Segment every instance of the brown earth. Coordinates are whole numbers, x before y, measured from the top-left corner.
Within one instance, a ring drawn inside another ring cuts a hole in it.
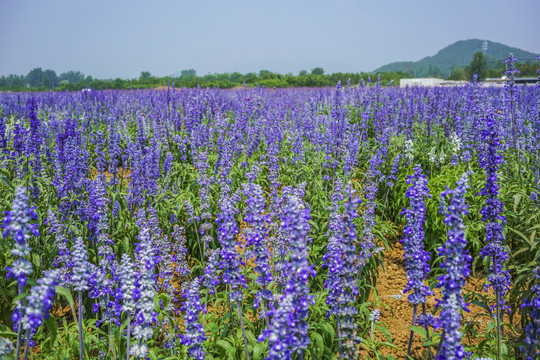
[[[380,348],[383,356],[390,355],[400,359],[405,357],[411,330],[407,329],[411,325],[413,313],[413,305],[407,301],[407,294],[398,299],[393,298],[393,295],[403,294],[403,290],[407,280],[403,255],[403,246],[397,241],[392,248],[383,251],[384,258],[383,263],[379,267],[379,274],[377,279],[376,292],[380,303],[379,307],[381,314],[379,323],[387,329],[392,338],[391,343],[398,347],[401,351],[384,346]],[[476,329],[480,335],[485,334],[488,324],[491,320],[485,309],[470,302],[480,296],[485,296],[489,303],[495,304],[495,296],[491,288],[488,292],[484,292],[485,278],[479,278],[469,277],[463,292],[465,299],[470,303],[469,307],[470,313],[463,312],[462,324]],[[413,359],[424,359],[427,354],[427,347],[422,346],[423,342],[419,334],[414,334],[412,352]],[[435,308],[435,299],[441,299],[441,290],[435,287],[433,296],[428,297],[426,304],[426,312],[432,312]],[[463,345],[476,345],[485,338],[480,338],[469,336],[462,340]],[[361,354],[363,358],[370,359],[376,358],[374,353],[361,344]],[[380,342],[389,341],[381,331],[375,331],[375,339]],[[510,333],[510,342],[517,336]],[[372,294],[370,301],[373,302],[374,298]]]

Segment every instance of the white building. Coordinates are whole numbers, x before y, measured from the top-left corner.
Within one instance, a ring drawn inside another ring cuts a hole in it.
[[[444,79],[432,78],[410,78],[408,79],[400,79],[400,88],[409,87],[421,86],[422,87],[431,87],[440,86],[443,81],[444,83]]]
[[[410,79],[400,79],[400,87],[403,88],[408,86],[411,87],[419,86],[423,87],[448,86],[464,86],[469,82],[463,81],[445,80],[437,78],[412,78]]]

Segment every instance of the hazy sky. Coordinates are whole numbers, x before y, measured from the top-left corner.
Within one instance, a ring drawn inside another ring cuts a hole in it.
[[[491,40],[540,54],[540,0],[335,0],[247,0],[243,1],[209,0],[174,1],[168,0],[139,1],[101,0],[0,0],[0,75],[25,74],[34,67],[49,68],[58,72],[77,70],[97,78],[136,78],[142,70],[160,76],[176,73],[183,69],[195,69],[199,75],[238,71],[242,73],[264,69],[281,73],[294,72],[319,66],[328,73],[371,71],[380,66],[395,61],[421,59],[456,41],[475,38]]]

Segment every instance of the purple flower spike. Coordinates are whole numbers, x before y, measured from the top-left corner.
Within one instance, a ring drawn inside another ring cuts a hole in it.
[[[29,329],[33,334],[42,324],[44,319],[49,318],[49,311],[52,306],[55,293],[55,286],[57,285],[60,275],[60,270],[51,270],[53,271],[46,272],[44,277],[36,281],[39,285],[32,287],[30,294],[27,298],[28,303],[25,309],[25,316],[23,320],[26,329]]]
[[[260,288],[256,296],[254,307],[258,308],[260,301],[269,300],[273,299],[271,291],[267,289],[268,284],[272,281],[272,277],[270,263],[270,254],[267,245],[267,230],[266,226],[269,221],[268,215],[265,215],[265,199],[263,191],[260,185],[252,183],[247,184],[243,184],[244,193],[247,197],[245,215],[246,222],[252,227],[246,237],[247,237],[246,246],[252,246],[255,257],[255,270],[259,275],[256,281]]]
[[[230,287],[230,301],[242,300],[243,296],[241,288],[246,286],[244,277],[241,273],[241,260],[238,252],[236,248],[237,243],[236,236],[238,233],[238,226],[236,222],[235,215],[236,210],[234,206],[234,199],[227,193],[222,190],[222,196],[220,202],[221,213],[216,221],[219,225],[218,232],[218,236],[221,247],[221,257],[220,268],[223,269],[223,282]]]
[[[533,299],[531,300],[525,300],[521,307],[524,309],[529,309],[530,321],[525,330],[525,337],[524,344],[520,349],[527,360],[532,360],[537,359],[540,354],[540,267],[532,271],[534,271],[536,275],[536,284],[532,287]]]
[[[461,321],[460,308],[468,311],[467,306],[464,302],[461,292],[470,273],[470,263],[472,259],[466,249],[467,242],[464,236],[465,225],[462,217],[468,214],[468,206],[464,198],[468,188],[468,179],[469,173],[465,173],[457,182],[457,187],[453,190],[448,189],[441,194],[441,198],[450,197],[450,202],[445,217],[445,222],[448,227],[448,240],[438,249],[439,257],[444,259],[440,266],[447,272],[438,278],[439,282],[437,286],[442,289],[442,300],[436,305],[442,309],[436,325],[443,328],[443,341],[436,359],[465,359],[465,353],[461,341],[462,337],[460,319]]]
[[[508,255],[502,245],[503,239],[503,224],[506,218],[502,215],[503,205],[498,197],[499,193],[498,178],[497,172],[502,161],[502,157],[500,154],[500,137],[497,130],[497,123],[491,118],[487,118],[486,129],[483,131],[482,136],[485,147],[484,151],[480,154],[480,166],[486,171],[486,182],[481,194],[486,197],[485,205],[481,211],[483,216],[483,220],[486,224],[486,246],[481,251],[482,258],[491,257],[491,272],[488,278],[488,284],[486,289],[492,286],[500,298],[499,306],[504,306],[504,297],[510,286],[510,274],[502,268],[504,261],[508,259]]]
[[[205,305],[200,301],[199,288],[199,279],[196,279],[188,283],[183,292],[186,300],[181,310],[185,312],[185,335],[181,335],[180,343],[188,347],[188,355],[190,359],[204,360],[205,356],[205,352],[202,345],[206,340],[203,324],[199,323],[200,312],[202,311],[206,313]]]
[[[310,276],[316,276],[315,271],[308,261],[307,244],[307,234],[310,227],[308,223],[310,217],[309,210],[296,195],[291,194],[286,196],[286,202],[284,206],[282,227],[288,232],[291,249],[290,261],[288,265],[288,280],[277,309],[272,309],[269,313],[272,319],[267,330],[260,336],[259,341],[263,341],[267,337],[269,344],[268,360],[289,359],[294,352],[306,349],[309,344],[307,316],[309,304],[313,301],[313,296],[309,296],[308,280]]]
[[[354,220],[357,216],[357,209],[360,201],[356,196],[350,183],[347,188],[347,199],[344,204],[345,209],[345,213],[343,217],[343,236],[342,247],[343,265],[341,268],[340,275],[342,287],[342,293],[338,300],[340,305],[337,312],[340,322],[341,336],[347,339],[342,356],[345,358],[355,358],[357,354],[354,345],[356,339],[356,324],[353,317],[359,312],[354,305],[359,292],[355,276],[357,271],[354,263],[355,259],[357,236],[356,227]]]
[[[16,279],[19,285],[20,294],[22,291],[22,287],[26,284],[27,276],[33,272],[31,264],[24,258],[30,254],[31,249],[28,242],[32,235],[39,236],[37,224],[30,224],[31,220],[37,218],[34,208],[29,207],[28,202],[28,196],[27,196],[25,187],[19,186],[16,190],[11,210],[7,212],[4,221],[4,225],[3,238],[10,236],[15,240],[14,247],[10,252],[17,258],[10,267],[6,268],[8,271],[8,278],[12,278]]]
[[[407,184],[412,185],[407,191],[406,194],[410,201],[410,208],[403,210],[402,215],[406,215],[407,223],[404,230],[404,237],[401,241],[404,247],[404,255],[408,282],[405,288],[404,293],[412,291],[408,297],[408,301],[414,304],[425,303],[426,299],[425,297],[432,294],[430,288],[423,283],[431,269],[429,265],[430,253],[424,250],[424,232],[423,227],[426,209],[425,204],[425,197],[431,198],[427,184],[427,178],[423,175],[420,165],[416,165],[414,169],[415,173],[408,177]]]

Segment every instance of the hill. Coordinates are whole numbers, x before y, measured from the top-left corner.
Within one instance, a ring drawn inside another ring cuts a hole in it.
[[[440,76],[445,77],[454,68],[467,66],[471,61],[475,52],[482,51],[484,40],[474,39],[458,41],[442,49],[435,55],[426,57],[418,61],[406,61],[394,62],[375,69],[373,73],[386,72],[395,72],[399,71],[410,74],[415,77]],[[487,41],[487,50],[485,54],[487,58],[488,68],[494,68],[498,62],[503,61],[511,51],[520,61],[534,60],[537,55],[528,51],[491,41]]]

